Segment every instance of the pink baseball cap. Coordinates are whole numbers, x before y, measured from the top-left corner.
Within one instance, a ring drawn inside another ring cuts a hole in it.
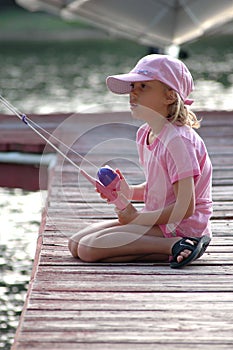
[[[192,76],[185,64],[181,61],[168,55],[151,54],[146,56],[139,60],[135,67],[128,73],[124,74],[114,75],[107,77],[106,82],[107,86],[113,93],[120,94],[126,94],[130,93],[131,89],[131,83],[134,82],[146,81],[155,80],[161,81],[174,90],[178,93],[185,104],[190,105],[195,101],[187,98],[194,89],[194,85]]]

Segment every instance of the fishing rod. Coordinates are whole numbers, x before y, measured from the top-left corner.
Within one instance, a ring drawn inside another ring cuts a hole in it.
[[[104,195],[107,199],[109,204],[113,204],[120,210],[124,210],[129,203],[129,201],[122,195],[118,195],[117,191],[121,190],[120,189],[120,185],[122,180],[119,175],[113,169],[108,166],[102,167],[98,170],[97,175],[98,179],[94,178],[74,162],[52,142],[39,131],[41,131],[51,137],[69,150],[76,154],[81,159],[85,160],[83,156],[69,147],[60,140],[36,123],[29,118],[26,114],[22,113],[7,100],[2,96],[0,94],[0,101],[4,106],[21,120],[25,124],[54,149],[58,153],[75,167],[78,171],[81,174],[94,186],[96,187],[97,191]],[[90,161],[86,160],[87,161],[93,165]]]

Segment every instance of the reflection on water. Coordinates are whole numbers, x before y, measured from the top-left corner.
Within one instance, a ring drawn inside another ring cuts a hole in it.
[[[195,103],[194,107],[198,109],[227,110],[232,110],[233,82],[233,36],[212,37],[207,39],[203,39],[187,46],[190,51],[190,57],[186,62],[189,66],[192,72],[196,84],[195,99]]]
[[[0,205],[1,215],[0,238],[0,274],[1,272],[0,284],[0,349],[10,349],[10,345],[13,339],[25,298],[27,287],[32,266],[32,260],[34,256],[41,214],[40,213],[42,205],[41,192],[32,193],[23,191],[19,189],[8,189],[0,188]]]
[[[3,95],[20,109],[27,113],[32,112],[45,113],[58,111],[65,112],[73,112],[80,111],[88,106],[109,102],[114,97],[107,90],[105,86],[105,77],[117,68],[121,70],[130,68],[137,58],[144,54],[146,48],[133,44],[118,44],[118,47],[113,43],[104,42],[102,43],[89,41],[78,43],[73,42],[59,43],[13,43],[15,44],[2,43],[1,48],[0,60],[1,74],[1,91]]]
[[[107,103],[107,110],[112,104],[111,109],[118,108],[113,106],[116,101],[126,102],[124,108],[127,108],[127,96],[116,97],[106,90],[105,79],[107,75],[120,72],[127,72],[135,64],[138,59],[147,53],[145,47],[125,41],[82,41],[80,42],[52,43],[24,43],[20,42],[10,43],[1,43],[0,63],[1,71],[1,93],[18,108],[27,113],[36,112],[40,113],[57,112],[80,112],[89,107],[99,105],[101,110],[103,104]],[[220,39],[207,39],[185,46],[190,56],[185,61],[193,74],[196,85],[196,89],[193,95],[196,109],[232,109],[233,77],[233,56],[232,47],[233,41],[231,35]]]
[[[115,101],[124,102],[127,110],[127,96],[117,97],[107,91],[105,84],[105,77],[110,74],[125,72],[132,68],[138,59],[147,53],[146,48],[129,42],[121,41],[81,41],[62,43],[38,43],[8,42],[1,43],[0,58],[1,80],[0,93],[19,109],[26,113],[77,112],[98,110],[99,105],[100,109],[111,110],[118,109],[124,104]],[[1,230],[0,235],[0,269],[1,273],[0,288],[0,328],[1,334],[0,349],[9,349],[18,321],[18,317],[21,311],[31,270],[40,219],[41,198],[39,193],[30,193],[17,190],[0,189]],[[191,70],[196,83],[196,89],[193,95],[195,109],[225,109],[232,110],[233,82],[233,67],[232,36],[200,40],[183,48],[189,52],[189,57],[185,62]],[[5,108],[0,105],[0,112],[6,112]]]

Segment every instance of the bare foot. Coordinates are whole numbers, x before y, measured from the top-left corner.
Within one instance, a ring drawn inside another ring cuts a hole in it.
[[[191,250],[186,249],[180,253],[181,254],[177,256],[177,262],[179,263],[188,257],[192,252]],[[186,242],[192,244],[190,245],[194,245],[193,241],[192,241],[188,239],[187,238]]]
[[[210,242],[210,237],[206,235],[203,236],[198,238],[192,237],[187,238],[177,239],[175,244],[172,247],[171,251],[173,258],[173,259],[170,264],[171,269],[172,268],[179,268],[183,267],[197,259],[204,254],[204,253]]]

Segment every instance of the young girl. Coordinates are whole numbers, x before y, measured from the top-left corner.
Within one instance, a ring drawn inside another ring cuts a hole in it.
[[[121,172],[117,170],[121,180],[120,195],[132,200],[144,201],[145,205],[143,210],[139,212],[130,202],[124,210],[117,210],[118,220],[109,221],[89,227],[72,236],[69,242],[69,248],[73,256],[87,262],[169,261],[172,268],[179,268],[188,264],[200,257],[205,251],[211,239],[210,219],[212,212],[211,187],[212,167],[204,143],[200,137],[192,128],[199,128],[199,123],[195,115],[186,106],[192,103],[188,96],[194,88],[192,76],[186,66],[179,60],[166,55],[153,54],[143,57],[129,73],[108,77],[106,82],[109,89],[115,94],[129,94],[131,112],[133,117],[147,122],[139,128],[136,138],[140,162],[145,172],[146,182],[139,185],[129,186]]]

